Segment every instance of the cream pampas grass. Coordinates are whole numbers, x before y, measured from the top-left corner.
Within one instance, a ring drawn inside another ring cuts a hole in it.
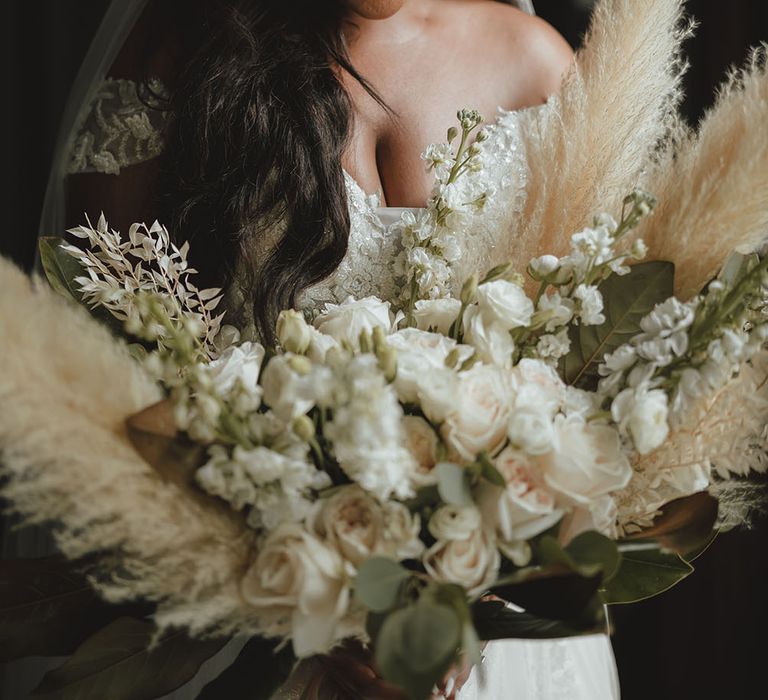
[[[124,425],[125,418],[159,399],[159,392],[122,345],[81,308],[57,295],[42,281],[34,283],[7,261],[0,259],[0,320],[4,351],[0,369],[0,444],[4,494],[28,523],[49,522],[54,526],[57,543],[67,557],[77,559],[98,552],[110,552],[102,561],[96,585],[108,599],[115,601],[140,597],[159,603],[157,619],[159,626],[186,626],[194,632],[247,630],[255,622],[239,594],[238,581],[252,558],[253,537],[227,508],[219,508],[209,499],[205,506],[190,492],[165,481],[137,455],[128,440]]]
[[[657,166],[650,173],[653,188],[659,199],[658,208],[636,233],[649,245],[649,256],[654,259],[670,260],[676,263],[676,294],[684,300],[696,294],[721,268],[730,252],[738,247],[752,249],[768,235],[768,72],[766,66],[766,46],[755,52],[745,68],[733,74],[722,89],[715,105],[702,121],[698,134],[681,131]]]
[[[531,257],[544,253],[563,254],[571,234],[591,223],[592,217],[600,211],[620,211],[622,198],[638,184],[641,170],[655,147],[665,137],[680,96],[680,80],[685,67],[680,58],[680,45],[688,30],[681,26],[682,0],[604,0],[597,5],[584,47],[577,56],[576,67],[561,89],[544,107],[523,113],[521,123],[529,173],[525,207],[509,238],[507,255],[522,269]]]
[[[720,523],[729,526],[744,522],[744,516],[750,511],[761,510],[765,491],[733,478],[756,472],[768,472],[768,350],[763,350],[742,366],[738,375],[724,386],[716,395],[691,406],[689,419],[675,429],[659,449],[640,459],[634,466],[635,475],[625,491],[617,495],[620,521],[628,533],[650,524],[663,503],[709,488],[720,501]]]

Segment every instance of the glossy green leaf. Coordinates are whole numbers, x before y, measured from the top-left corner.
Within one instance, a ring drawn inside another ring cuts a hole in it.
[[[290,644],[285,645],[278,651],[279,640],[271,640],[255,637],[247,642],[231,665],[202,689],[196,700],[270,700],[279,687],[288,679],[296,661]]]
[[[520,612],[510,609],[502,601],[478,601],[472,608],[473,621],[479,638],[487,641],[499,639],[519,638],[526,639],[546,639],[570,637],[604,630],[605,622],[601,607],[594,617],[584,616],[569,621],[549,619],[535,616],[527,612]]]
[[[595,531],[587,531],[577,536],[567,545],[566,550],[582,571],[588,571],[594,568],[602,572],[603,582],[608,581],[613,578],[620,568],[621,556],[615,541]]]
[[[613,351],[640,331],[639,322],[657,304],[673,295],[674,263],[662,261],[652,261],[633,265],[629,274],[623,276],[613,275],[603,282],[599,287],[604,299],[604,313],[606,320],[601,326],[574,326],[571,335],[571,352],[565,357],[562,367],[564,378],[568,384],[578,384],[585,376],[595,373],[597,365],[606,354]]]
[[[81,297],[73,278],[85,274],[83,268],[75,258],[63,251],[60,247],[64,240],[58,237],[41,237],[38,242],[41,263],[47,279],[52,288],[59,293],[80,303]]]
[[[621,547],[622,559],[618,573],[606,585],[602,593],[606,603],[614,604],[635,602],[652,597],[669,589],[693,572],[693,567],[676,554],[662,551],[651,543],[628,544]]]
[[[397,602],[402,583],[411,576],[410,572],[394,560],[384,557],[374,557],[364,562],[359,568],[355,583],[355,592],[358,598],[366,607],[375,612],[383,612],[392,608]]]
[[[0,663],[27,656],[63,656],[72,653],[82,641],[122,613],[121,609],[102,600],[88,584],[84,577],[75,571],[70,563],[59,557],[3,560],[0,569]]]
[[[164,695],[181,686],[194,676],[202,663],[218,651],[227,641],[222,639],[208,640],[192,640],[181,632],[170,633],[159,640],[149,649],[157,630],[152,623],[123,616],[87,639],[63,665],[47,673],[30,697],[63,700],[144,700]]]
[[[466,469],[453,463],[447,462],[441,462],[436,467],[438,482],[438,489],[440,496],[446,504],[458,506],[467,506],[473,504],[469,480],[469,475]]]

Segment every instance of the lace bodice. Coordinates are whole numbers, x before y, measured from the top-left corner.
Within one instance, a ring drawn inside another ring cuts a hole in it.
[[[310,311],[317,311],[327,303],[339,303],[350,295],[359,298],[372,295],[387,300],[394,300],[402,282],[396,274],[395,260],[402,247],[394,230],[405,208],[379,206],[379,196],[367,194],[351,176],[345,172],[351,227],[347,254],[333,275],[305,291],[299,300],[300,306]],[[458,287],[468,274],[475,270],[484,271],[499,262],[499,237],[510,234],[514,220],[522,208],[527,177],[527,169],[519,122],[522,113],[500,110],[496,121],[486,127],[490,135],[482,151],[483,168],[480,175],[483,187],[490,193],[483,212],[474,217],[464,234],[462,262],[457,266],[455,283]]]

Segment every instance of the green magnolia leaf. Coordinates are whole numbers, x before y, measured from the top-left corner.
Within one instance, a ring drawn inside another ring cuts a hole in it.
[[[194,676],[203,662],[220,650],[227,640],[192,640],[179,631],[163,636],[149,649],[157,629],[152,623],[123,616],[86,640],[62,666],[47,673],[30,697],[63,700],[144,700],[161,696],[181,686]]]
[[[296,661],[290,644],[284,646],[280,651],[276,651],[279,641],[254,637],[247,642],[234,662],[215,679],[208,683],[201,691],[196,700],[270,700],[279,687],[288,679]]]
[[[493,464],[485,453],[482,453],[479,458],[479,463],[481,467],[481,474],[483,478],[492,484],[502,488],[506,488],[506,481],[501,474]]]
[[[73,278],[86,274],[78,261],[60,248],[64,240],[58,237],[41,237],[38,244],[42,266],[49,283],[55,291],[78,302],[81,302],[81,295]]]
[[[480,639],[488,641],[499,639],[519,638],[526,639],[546,639],[570,637],[595,632],[604,631],[605,622],[601,607],[597,607],[599,612],[594,618],[583,617],[571,621],[555,620],[538,617],[526,612],[518,612],[507,607],[502,601],[478,601],[472,608],[473,623]]]
[[[394,560],[383,557],[374,557],[364,562],[359,569],[355,584],[355,591],[358,598],[366,607],[375,612],[383,612],[392,608],[397,602],[402,583],[410,577],[411,573]]]
[[[462,625],[454,610],[421,598],[416,604],[395,611],[384,621],[375,644],[377,665],[384,679],[402,688],[411,700],[423,700],[428,697],[435,683],[440,680],[456,658],[461,639]]]
[[[622,276],[612,275],[599,286],[604,300],[604,314],[607,320],[600,326],[573,326],[571,336],[571,350],[564,360],[562,368],[565,381],[569,384],[577,384],[586,376],[595,372],[598,363],[603,359],[604,355],[613,351],[640,331],[639,321],[652,310],[654,306],[673,295],[674,263],[663,261],[652,261],[633,265],[629,274]]]
[[[602,574],[603,582],[608,581],[613,578],[620,568],[621,556],[616,542],[595,531],[588,531],[579,535],[567,545],[566,550],[580,569],[596,567]]]
[[[0,663],[27,656],[63,656],[72,653],[83,640],[124,612],[121,608],[107,603],[97,596],[83,576],[74,571],[71,564],[58,557],[4,560],[0,569]]]
[[[622,556],[621,565],[617,574],[607,584],[602,592],[605,602],[610,604],[631,603],[652,597],[669,589],[693,572],[693,567],[676,554],[663,551],[653,544],[639,543],[635,545],[625,545],[621,547]]]
[[[711,542],[718,514],[718,500],[706,492],[699,492],[690,496],[674,500],[665,505],[650,527],[626,538],[627,540],[642,539],[655,539],[666,549],[684,555],[700,550]]]
[[[468,506],[473,503],[472,498],[469,475],[466,469],[458,465],[448,462],[441,462],[436,467],[438,482],[438,489],[440,496],[446,504],[458,506]]]

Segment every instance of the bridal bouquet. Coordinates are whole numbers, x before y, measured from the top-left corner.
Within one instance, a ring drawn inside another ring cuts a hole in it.
[[[53,285],[122,322],[138,361],[163,389],[163,398],[126,421],[133,445],[167,480],[197,490],[206,507],[223,504],[254,542],[235,594],[247,612],[236,630],[287,642],[297,658],[326,653],[349,637],[372,643],[379,672],[414,698],[424,698],[461,653],[479,661],[481,638],[566,636],[600,628],[604,603],[630,602],[666,589],[691,571],[690,561],[711,539],[717,513],[717,501],[706,493],[714,479],[713,468],[738,472],[740,459],[766,438],[758,414],[750,421],[749,393],[768,378],[767,258],[734,255],[720,276],[699,295],[683,303],[673,295],[673,264],[659,261],[639,263],[647,249],[640,238],[626,245],[627,235],[652,213],[656,200],[640,189],[627,196],[619,218],[600,213],[590,227],[572,235],[568,255],[534,257],[523,276],[507,264],[473,274],[451,295],[453,265],[466,218],[482,214],[485,197],[473,180],[484,138],[479,114],[463,110],[446,143],[429,147],[424,156],[437,175],[434,194],[423,214],[405,214],[399,228],[404,296],[395,304],[372,297],[329,304],[311,319],[292,309],[279,314],[275,349],[244,339],[218,310],[222,290],[196,288],[186,245],[177,247],[161,225],[133,225],[125,239],[102,220],[70,231],[87,246],[43,242],[43,260]],[[739,428],[719,434],[706,428],[737,420]],[[715,443],[725,445],[715,465],[709,455]],[[200,632],[217,626],[213,619],[200,622]]]

